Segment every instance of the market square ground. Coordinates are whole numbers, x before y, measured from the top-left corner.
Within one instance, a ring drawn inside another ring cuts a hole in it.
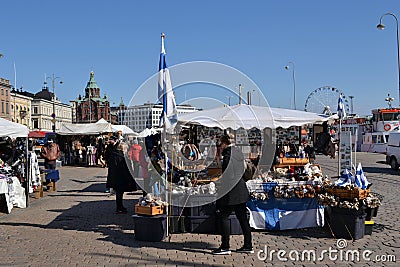
[[[375,219],[375,226],[372,234],[354,242],[349,241],[343,251],[356,250],[361,253],[367,250],[373,251],[369,257],[372,261],[365,261],[361,256],[359,262],[336,259],[325,254],[322,260],[310,261],[306,259],[297,261],[288,259],[290,251],[301,252],[312,249],[319,256],[323,250],[338,249],[328,227],[285,231],[253,232],[254,246],[256,253],[249,255],[234,253],[228,256],[213,256],[209,250],[219,245],[219,236],[202,234],[173,234],[171,238],[160,242],[140,242],[135,240],[132,215],[135,201],[141,194],[130,194],[126,196],[129,212],[125,215],[114,215],[115,201],[113,196],[109,197],[104,192],[107,169],[97,168],[60,167],[61,179],[57,184],[57,191],[31,203],[27,209],[14,209],[10,215],[0,214],[0,266],[198,266],[333,266],[398,266],[400,259],[400,204],[399,200],[400,172],[391,170],[388,165],[382,164],[386,156],[378,154],[357,153],[357,160],[362,163],[369,181],[373,183],[372,191],[384,195],[384,200]],[[323,172],[331,177],[337,175],[337,161],[321,155],[317,155],[317,163],[321,164]],[[272,260],[268,257],[264,260],[258,258],[266,256],[259,250],[265,250],[265,245],[271,251],[285,250],[287,261],[280,261],[276,252]],[[242,236],[231,236],[231,249],[239,248],[242,244]],[[396,257],[397,262],[378,262],[374,259],[386,259],[382,257],[392,261],[391,254]]]

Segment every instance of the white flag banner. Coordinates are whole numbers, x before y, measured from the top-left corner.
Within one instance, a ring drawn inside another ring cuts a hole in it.
[[[162,41],[160,58],[159,67],[158,95],[159,100],[163,106],[163,111],[160,117],[160,127],[164,126],[169,133],[174,128],[178,120],[177,113],[175,98],[172,87],[170,77],[169,71],[167,67],[166,60],[166,54],[164,46],[164,39],[166,35],[162,34]]]

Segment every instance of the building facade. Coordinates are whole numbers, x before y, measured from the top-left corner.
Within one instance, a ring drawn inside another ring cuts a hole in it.
[[[11,120],[10,109],[10,94],[11,88],[10,81],[6,79],[0,78],[0,100],[1,104],[0,117],[4,119]]]
[[[29,96],[21,94],[16,90],[12,90],[10,94],[10,113],[11,121],[21,124],[26,125],[30,130],[31,128],[31,106],[33,98]]]
[[[117,124],[117,116],[112,114],[110,108],[110,102],[107,96],[101,97],[100,93],[100,89],[96,82],[94,78],[94,73],[92,70],[90,73],[90,78],[86,86],[84,96],[79,95],[77,99],[71,102],[71,106],[75,107],[74,114],[75,115],[73,121],[76,123],[94,123],[102,118],[114,124]]]
[[[72,110],[70,105],[62,103],[52,92],[50,92],[47,86],[43,86],[41,91],[35,94],[25,91],[16,91],[16,94],[31,98],[31,103],[30,110],[28,111],[30,118],[30,130],[52,131],[56,131],[60,129],[62,123],[72,123]],[[17,108],[21,109],[20,108],[17,104]],[[53,112],[55,115],[53,119]],[[18,113],[17,109],[14,110]],[[13,90],[11,94],[13,94]]]
[[[128,107],[119,111],[119,116],[118,116],[121,120],[120,124],[126,125],[133,130],[137,132],[141,132],[146,128],[158,127],[160,122],[160,117],[162,113],[163,107],[161,104],[146,103],[146,104]],[[179,114],[183,114],[198,111],[198,108],[188,105],[177,105],[178,118]]]

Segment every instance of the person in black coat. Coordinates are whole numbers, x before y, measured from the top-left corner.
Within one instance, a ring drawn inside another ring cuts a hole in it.
[[[229,217],[233,211],[234,211],[242,229],[244,240],[244,246],[236,250],[236,252],[253,253],[251,229],[248,221],[246,203],[250,197],[245,181],[241,178],[244,172],[244,157],[239,147],[232,146],[229,135],[225,135],[220,138],[223,159],[222,164],[222,176],[217,183],[218,195],[224,195],[216,201],[217,215],[221,232],[221,246],[212,252],[213,254],[220,255],[226,255],[231,253],[229,244],[230,234],[230,226]]]
[[[114,136],[110,140],[116,141],[110,148],[107,152],[108,173],[107,178],[106,187],[114,189],[116,197],[116,213],[127,213],[127,209],[123,206],[123,196],[124,192],[129,192],[137,190],[137,186],[135,181],[130,171],[124,155],[127,151],[128,147],[124,142],[113,140]]]

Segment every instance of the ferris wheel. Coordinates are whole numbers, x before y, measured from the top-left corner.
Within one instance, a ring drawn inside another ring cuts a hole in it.
[[[347,114],[349,114],[349,104],[347,99],[345,95],[337,88],[329,86],[325,86],[318,88],[313,91],[309,94],[305,103],[305,111],[321,114],[331,115],[337,113],[338,100],[340,95],[342,95],[344,106]]]

